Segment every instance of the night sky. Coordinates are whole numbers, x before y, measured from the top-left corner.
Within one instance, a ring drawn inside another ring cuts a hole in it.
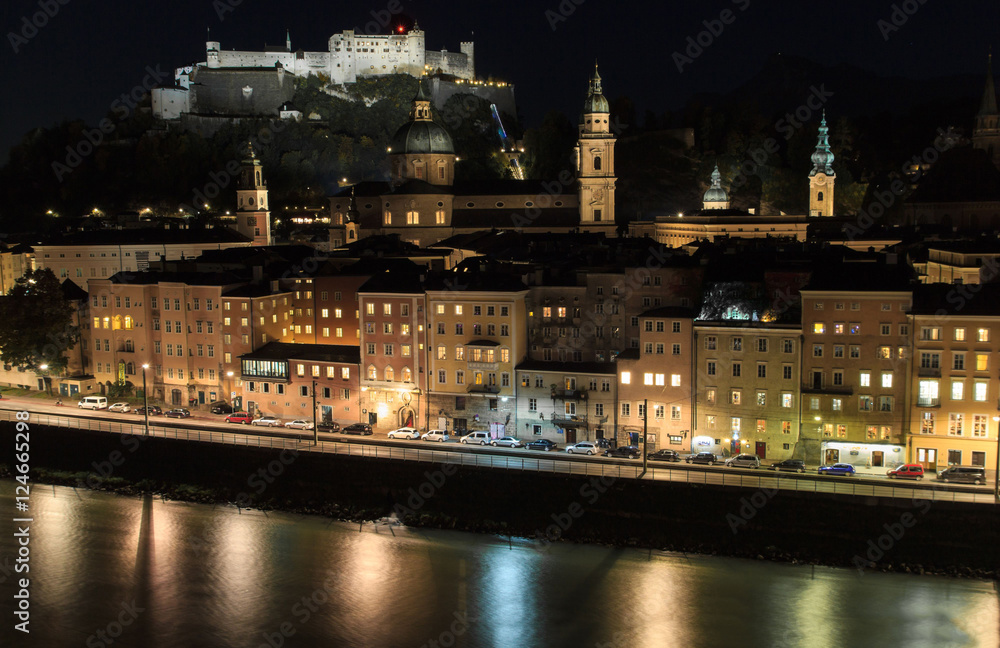
[[[897,5],[916,10],[886,41],[877,22],[891,19],[894,2],[875,0],[842,0],[819,3],[753,0],[670,1],[642,3],[599,0],[560,0],[565,13],[573,12],[553,30],[546,10],[559,14],[559,0],[400,0],[404,13],[416,18],[428,36],[427,48],[457,51],[461,40],[474,38],[477,46],[477,71],[515,83],[520,110],[527,126],[536,125],[547,110],[559,109],[576,118],[594,58],[599,57],[608,97],[631,96],[640,113],[680,108],[696,92],[728,92],[750,79],[774,52],[802,56],[824,64],[848,63],[884,75],[896,75],[920,79],[953,74],[984,74],[988,47],[1000,54],[1000,3],[996,0],[911,0]],[[0,160],[6,160],[9,147],[35,126],[50,126],[65,118],[83,117],[92,123],[104,115],[117,97],[142,82],[147,66],[165,71],[205,59],[206,27],[225,49],[256,50],[284,42],[286,26],[291,31],[293,48],[325,52],[329,36],[350,27],[364,28],[372,10],[384,10],[391,2],[332,2],[328,0],[143,0],[2,0],[3,102],[0,117]],[[671,55],[686,48],[688,38],[706,29],[701,21],[717,19],[725,8],[736,16],[709,48],[679,73]],[[40,2],[58,6],[58,13],[14,54],[9,33],[21,33],[23,16],[38,12]],[[220,19],[216,7],[237,4]]]

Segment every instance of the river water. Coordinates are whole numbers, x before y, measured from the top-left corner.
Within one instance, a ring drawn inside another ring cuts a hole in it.
[[[837,646],[877,647],[914,646],[994,648],[1000,644],[1000,599],[993,583],[906,575],[860,574],[850,570],[574,545],[541,546],[531,541],[399,527],[332,523],[320,518],[118,496],[36,484],[31,493],[30,636],[14,631],[15,574],[1,571],[0,600],[2,645],[42,647],[105,646],[148,648],[242,647],[567,647],[648,648],[672,646],[802,648]],[[0,482],[0,511],[9,530],[14,512],[14,482]],[[12,529],[0,536],[0,565],[18,552]]]

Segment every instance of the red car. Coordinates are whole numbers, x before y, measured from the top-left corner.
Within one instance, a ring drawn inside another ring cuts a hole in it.
[[[924,476],[924,470],[922,464],[906,464],[887,472],[887,476],[891,479],[896,478],[901,478],[922,480]]]
[[[253,416],[246,412],[234,412],[226,416],[225,421],[228,423],[244,424],[249,425],[253,420]]]

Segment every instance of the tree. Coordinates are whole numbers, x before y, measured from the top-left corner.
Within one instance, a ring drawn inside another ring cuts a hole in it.
[[[42,365],[48,365],[47,372],[51,374],[61,373],[67,365],[66,353],[79,341],[79,328],[72,323],[73,308],[64,296],[57,278],[50,269],[32,270],[18,280],[6,296],[0,297],[0,353],[5,363],[30,370],[38,369]]]

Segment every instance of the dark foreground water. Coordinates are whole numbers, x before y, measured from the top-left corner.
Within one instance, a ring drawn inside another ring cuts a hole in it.
[[[854,571],[571,545],[542,548],[531,542],[457,533],[331,523],[317,518],[143,499],[35,485],[31,495],[30,636],[14,631],[14,575],[0,570],[1,645],[50,647],[99,646],[150,648],[319,646],[372,647],[578,647],[651,648],[663,646],[805,648],[815,647],[972,646],[993,648],[1000,645],[1000,600],[993,583],[926,577],[858,573]],[[14,515],[14,482],[0,482],[0,565],[16,555],[17,546],[10,520]]]

